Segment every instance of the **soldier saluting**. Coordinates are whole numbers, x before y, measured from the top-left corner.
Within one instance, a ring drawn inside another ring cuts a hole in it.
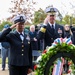
[[[51,46],[51,45],[55,39],[60,37],[64,37],[64,30],[63,26],[62,26],[58,24],[57,25],[55,21],[57,9],[52,7],[50,7],[46,9],[47,17],[45,18],[43,28],[42,26],[39,32],[38,39],[44,39],[44,45],[45,43],[44,48],[46,48],[46,46]]]
[[[29,39],[27,39],[27,36],[24,32],[24,24],[26,20],[25,16],[23,15],[17,15],[19,16],[15,16],[13,20],[14,22],[14,23],[11,27],[6,29],[7,30],[4,30],[0,36],[0,42],[1,42],[5,41],[10,43],[10,63],[9,61],[10,65],[9,70],[9,75],[27,75],[28,71],[31,72],[32,70],[32,55],[31,44]],[[10,33],[10,32],[13,28],[17,28],[16,29],[15,31]]]

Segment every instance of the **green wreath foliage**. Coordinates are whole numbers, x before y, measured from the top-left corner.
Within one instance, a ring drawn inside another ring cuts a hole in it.
[[[36,70],[35,68],[36,75],[44,75],[44,70],[46,66],[46,64],[51,57],[59,52],[69,52],[75,55],[75,47],[72,43],[71,45],[66,43],[59,44],[59,43],[55,46],[51,46],[47,48],[41,56],[41,59],[39,61],[39,65],[36,65]]]

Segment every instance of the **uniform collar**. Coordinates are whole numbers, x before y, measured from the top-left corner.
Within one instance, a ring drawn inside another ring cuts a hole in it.
[[[20,32],[16,31],[20,34],[22,34]],[[24,34],[24,32],[22,32],[23,36]]]
[[[52,24],[49,22],[49,24],[51,28],[52,26],[53,25],[54,27],[55,29],[55,21],[54,24],[53,24]]]

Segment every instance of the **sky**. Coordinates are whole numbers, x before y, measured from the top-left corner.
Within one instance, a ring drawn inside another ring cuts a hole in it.
[[[8,17],[9,16],[11,15],[9,13],[8,10],[10,6],[11,0],[0,0],[0,20]]]
[[[57,8],[61,14],[64,14],[68,12],[69,14],[73,13],[73,11],[75,7],[75,0],[35,0],[39,2],[38,3],[37,7],[39,8],[40,7],[44,9],[44,11],[46,7],[50,5],[53,5],[53,7]],[[72,8],[72,6],[73,6],[73,7]],[[73,9],[73,10],[72,11],[72,9]]]
[[[34,1],[38,2],[37,3],[35,7],[37,11],[39,8],[42,8],[44,11],[46,7],[50,5],[53,5],[53,7],[57,8],[61,14],[64,14],[62,15],[69,13],[70,14],[74,13],[75,7],[75,0],[32,0]],[[0,20],[1,20],[10,16],[12,15],[8,12],[10,7],[12,7],[11,4],[11,0],[1,0],[0,3]]]

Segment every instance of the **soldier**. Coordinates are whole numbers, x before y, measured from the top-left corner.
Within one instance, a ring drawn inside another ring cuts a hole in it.
[[[47,16],[44,21],[44,23],[43,28],[42,26],[39,32],[38,39],[44,39],[45,48],[44,46],[45,49],[47,46],[51,46],[51,45],[55,39],[60,37],[64,37],[64,30],[63,26],[62,26],[58,24],[57,25],[55,21],[56,15],[57,10],[54,8],[47,8],[46,10]]]
[[[11,27],[6,29],[7,30],[4,30],[0,36],[0,42],[1,42],[5,41],[10,43],[10,62],[9,75],[27,75],[27,73],[32,71],[32,55],[31,44],[29,39],[27,39],[27,36],[24,32],[24,24],[26,20],[25,16],[23,15],[17,15],[19,16],[15,16],[13,20],[14,22],[14,23]],[[14,28],[16,28],[15,32],[11,32],[10,34],[10,31]]]

